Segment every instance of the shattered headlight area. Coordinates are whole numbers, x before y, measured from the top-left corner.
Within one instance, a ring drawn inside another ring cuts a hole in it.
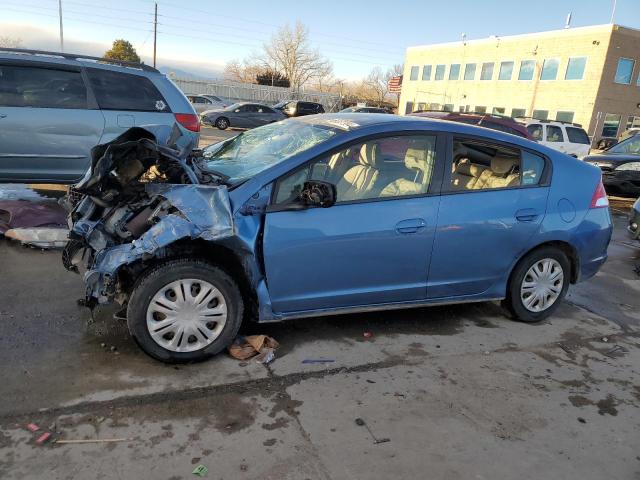
[[[189,148],[178,149],[161,145],[150,131],[140,128],[132,128],[110,143],[94,147],[92,166],[80,183],[75,185],[65,203],[69,211],[70,240],[63,253],[63,265],[69,270],[83,274],[86,287],[86,302],[88,306],[115,300],[124,303],[129,293],[118,289],[118,272],[123,266],[162,257],[166,247],[181,239],[201,239],[212,241],[231,236],[233,232],[232,216],[226,185],[200,184],[201,180],[208,181],[207,177],[200,175]]]

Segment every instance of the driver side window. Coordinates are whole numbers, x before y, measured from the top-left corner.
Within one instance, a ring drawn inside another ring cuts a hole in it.
[[[277,183],[274,204],[283,204],[297,202],[305,181],[316,180],[332,183],[336,187],[337,203],[382,198],[390,198],[426,194],[430,185],[435,159],[436,135],[408,135],[379,138],[347,147],[304,166],[281,178]]]

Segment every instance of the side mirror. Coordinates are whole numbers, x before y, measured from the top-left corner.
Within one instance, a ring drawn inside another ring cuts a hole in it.
[[[300,196],[301,203],[306,206],[326,208],[333,206],[336,202],[337,194],[335,185],[328,182],[320,181],[308,181],[304,183]]]

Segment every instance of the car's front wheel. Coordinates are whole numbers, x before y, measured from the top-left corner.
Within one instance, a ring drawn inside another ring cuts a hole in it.
[[[217,119],[215,124],[218,129],[223,130],[227,129],[230,125],[230,123],[228,119],[224,117],[222,117]]]
[[[570,264],[566,255],[562,250],[551,247],[545,247],[534,251],[523,258],[516,266],[511,276],[504,304],[515,319],[525,322],[535,322],[543,320],[552,314],[566,294],[570,281]]]
[[[138,280],[130,298],[127,311],[127,320],[130,333],[144,352],[156,359],[170,363],[198,361],[211,357],[230,345],[237,333],[241,323],[243,311],[242,296],[236,283],[227,273],[208,263],[199,260],[181,259],[167,262],[149,271]]]

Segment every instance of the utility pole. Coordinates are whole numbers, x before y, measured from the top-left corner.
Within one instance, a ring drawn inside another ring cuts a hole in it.
[[[613,5],[610,22],[612,25],[614,22],[615,12],[616,8],[617,0],[613,0]]]
[[[64,51],[63,32],[63,27],[62,6],[62,0],[58,0],[59,8],[59,26],[60,46],[60,51],[62,52]]]
[[[155,3],[154,16],[154,33],[153,54],[153,66],[155,69],[156,65],[156,60],[157,38],[157,13],[158,7],[157,3]]]

